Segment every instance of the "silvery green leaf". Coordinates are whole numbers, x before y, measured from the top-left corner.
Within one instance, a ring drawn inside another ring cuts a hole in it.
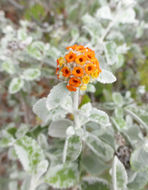
[[[44,98],[39,99],[33,106],[33,111],[36,115],[37,113],[37,115],[42,121],[44,125],[49,121],[50,117],[49,118],[50,114],[50,111],[47,109],[46,104],[47,98],[44,97]]]
[[[17,32],[17,36],[19,40],[24,41],[28,38],[28,35],[26,29],[21,28],[21,30],[20,28]]]
[[[37,68],[28,68],[30,69],[26,69],[23,73],[23,77],[22,75],[23,79],[24,79],[28,81],[30,81],[34,80],[39,79],[40,75],[41,75],[41,71]]]
[[[126,9],[120,10],[120,12],[118,12],[117,21],[120,23],[125,24],[128,23],[126,24],[136,23],[136,18],[135,20],[136,14],[133,8],[128,8]]]
[[[27,176],[24,180],[21,186],[21,190],[28,190],[30,188],[31,178],[30,176]]]
[[[109,170],[110,165],[105,162],[104,161],[104,160],[98,158],[94,152],[90,151],[86,150],[88,151],[84,151],[82,155],[82,168],[83,168],[90,174],[94,176],[95,175],[99,175],[106,171],[108,168]]]
[[[101,125],[106,126],[110,125],[110,123],[108,115],[103,111],[99,110],[95,108],[94,107],[91,111],[90,115],[88,119],[91,121],[99,123]]]
[[[119,54],[123,54],[127,53],[127,52],[130,48],[130,46],[129,48],[125,42],[123,45],[117,47],[116,53],[117,52]]]
[[[52,186],[52,187],[57,188],[63,189],[64,188],[69,188],[73,186],[78,183],[79,177],[78,168],[77,164],[73,163],[64,163],[66,164],[57,165],[54,167],[52,167],[50,168],[48,173],[45,179],[45,182]]]
[[[65,161],[69,161],[71,162],[76,160],[79,156],[81,152],[82,148],[82,142],[80,136],[74,135],[72,136],[70,136],[67,140],[67,145],[64,158],[65,158],[64,161],[65,163]]]
[[[95,177],[84,177],[82,182],[81,187],[83,190],[110,190],[110,189],[109,185],[107,181],[103,179]]]
[[[98,78],[97,79],[98,82],[105,83],[112,83],[116,81],[116,78],[110,71],[102,69],[102,72],[100,73]]]
[[[42,148],[44,149],[48,149],[48,144],[49,146],[47,139],[48,141],[48,138],[45,134],[41,133],[40,133],[37,138],[37,140]]]
[[[2,64],[2,70],[5,71],[10,74],[14,74],[15,72],[15,68],[13,63],[9,60],[5,60]]]
[[[113,100],[116,105],[120,107],[123,107],[121,106],[125,103],[124,102],[122,95],[118,92],[114,92],[112,95]]]
[[[70,113],[72,113],[73,109],[72,97],[71,96],[67,96],[67,98],[66,98],[61,106],[63,108]]]
[[[113,18],[111,11],[109,6],[105,6],[101,7],[101,8],[97,10],[96,15],[97,18],[102,19],[112,20]]]
[[[33,42],[30,46],[29,45],[27,50],[29,54],[29,55],[36,59],[41,60],[44,56],[44,50],[45,44],[43,42],[37,41],[35,42]]]
[[[19,78],[13,78],[10,83],[9,86],[9,92],[10,94],[14,94],[21,90],[24,85],[24,83],[23,79]]]
[[[37,176],[38,180],[47,170],[48,166],[48,161],[47,160],[44,160],[40,161],[40,162],[37,166]]]
[[[144,144],[140,147],[136,149],[132,152],[131,157],[130,163],[133,170],[140,171],[144,171],[148,169],[148,158],[147,160],[148,156],[148,143],[146,140],[145,144]]]
[[[87,118],[90,114],[92,109],[92,107],[91,103],[87,103],[83,105],[82,105],[80,109],[80,113],[81,112],[87,116]]]
[[[15,141],[15,140],[12,136],[7,134],[8,135],[0,139],[0,147],[8,147],[13,145]]]
[[[90,148],[91,151],[95,153],[98,157],[105,161],[108,161],[112,159],[114,152],[113,148],[109,145],[104,142],[101,141],[97,136],[90,133],[86,133],[88,134],[85,140],[86,145]]]
[[[94,93],[96,90],[95,86],[92,84],[88,84],[87,87],[87,92],[89,92]]]
[[[47,101],[46,102],[48,110],[50,110],[60,105],[62,105],[65,101],[67,97],[70,93],[67,89],[66,86],[67,85],[63,82],[60,83],[52,88],[47,98]]]
[[[72,121],[71,121],[67,119],[63,119],[55,121],[54,121],[50,124],[48,132],[48,136],[49,135],[53,137],[61,138],[65,138],[66,136],[66,131],[68,127],[73,125]]]
[[[117,46],[115,42],[113,41],[107,41],[109,42],[105,42],[104,45],[105,54],[107,61],[108,64],[111,65],[115,64],[117,61],[117,54],[116,49],[117,51]]]
[[[113,162],[112,172],[111,176],[112,174],[113,189],[122,190],[126,190],[127,188],[128,177],[124,166],[119,159],[115,156]]]
[[[148,175],[148,171],[144,171],[140,172],[135,172],[137,173],[134,172],[132,179],[133,180],[130,180],[128,184],[128,188],[131,190],[132,189],[133,190],[137,190],[145,188],[144,187],[147,183]]]
[[[123,118],[124,114],[123,112],[123,108],[119,107],[116,107],[115,112],[115,117],[118,118]]]
[[[44,160],[44,155],[43,151],[40,147],[35,140],[30,137],[26,136],[23,137],[17,140],[14,146],[16,153],[21,163],[22,164],[25,171],[32,174],[36,174],[38,172],[37,169],[40,163],[40,162]]]
[[[118,117],[114,118],[112,117],[111,119],[116,128],[120,131],[122,129],[126,128],[127,127],[126,122],[124,119],[125,118],[116,118]]]
[[[25,124],[22,123],[19,127],[15,135],[16,135],[17,138],[23,137],[29,130],[29,127]]]

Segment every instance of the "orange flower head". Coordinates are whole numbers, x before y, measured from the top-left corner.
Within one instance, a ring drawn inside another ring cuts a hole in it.
[[[63,76],[65,77],[69,77],[71,73],[70,69],[66,66],[64,66],[61,70]]]
[[[93,82],[99,75],[99,74],[101,71],[98,60],[97,59],[95,56],[95,52],[89,48],[81,45],[74,44],[74,45],[67,47],[67,51],[64,56],[57,59],[57,67],[56,72],[58,80],[59,79],[65,80],[67,84],[67,86],[66,86],[69,91],[75,91],[79,88],[81,90],[86,90],[87,86],[87,85],[89,82]]]
[[[88,75],[92,74],[94,72],[95,68],[95,67],[92,63],[88,63],[85,67],[85,70]]]
[[[86,62],[87,58],[83,55],[79,55],[75,58],[77,59],[75,60],[77,64],[82,65],[84,65]]]
[[[76,77],[72,77],[71,79],[70,77],[69,84],[69,85],[75,87],[79,87],[81,83],[81,80],[80,79]]]
[[[70,62],[74,62],[76,57],[76,54],[71,51],[70,53],[69,51],[69,53],[65,55],[65,58],[68,63]]]
[[[73,71],[72,72],[73,75],[77,77],[82,77],[83,75],[83,68],[79,67],[74,67]]]

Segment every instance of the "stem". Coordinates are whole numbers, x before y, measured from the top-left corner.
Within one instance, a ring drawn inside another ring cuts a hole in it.
[[[115,156],[113,161],[112,168],[112,180],[113,190],[117,190],[116,176],[116,163],[117,159]]]
[[[75,93],[74,91],[73,98],[73,110],[74,120],[74,124],[75,128],[80,128],[79,116],[78,113],[79,115],[78,111],[79,99],[79,91],[78,89]]]

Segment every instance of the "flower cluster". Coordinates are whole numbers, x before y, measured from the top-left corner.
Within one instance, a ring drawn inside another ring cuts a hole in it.
[[[65,55],[64,57],[61,57],[57,59],[57,67],[56,72],[58,79],[63,79],[67,81],[67,89],[71,91],[77,91],[75,90],[79,87],[82,90],[86,90],[88,82],[92,82],[98,77],[101,70],[99,66],[99,63],[96,57],[95,56],[95,52],[89,48],[81,45],[76,45],[75,43],[75,45],[67,47],[66,49],[68,50]]]

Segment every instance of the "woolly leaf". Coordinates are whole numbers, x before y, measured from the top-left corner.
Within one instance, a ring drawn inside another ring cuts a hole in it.
[[[15,68],[13,63],[9,60],[5,60],[2,64],[2,70],[5,71],[10,74],[14,74],[15,72]]]
[[[70,137],[69,137],[67,141],[67,143],[66,152],[65,150],[66,154],[65,156],[63,155],[65,157],[64,161],[75,161],[77,159],[81,152],[82,148],[82,142],[80,136],[74,135]]]
[[[13,78],[10,83],[9,86],[9,92],[10,94],[14,94],[21,90],[24,85],[24,81],[20,78]]]
[[[63,104],[67,97],[70,93],[67,89],[66,86],[67,85],[63,82],[60,83],[54,87],[53,88],[50,92],[47,98],[47,101],[46,102],[48,110],[52,110],[51,109]]]
[[[111,65],[115,64],[117,60],[117,55],[116,51],[117,47],[116,43],[112,41],[107,41],[109,42],[106,42],[104,47],[105,51],[105,53],[107,61],[108,64]]]
[[[102,69],[102,72],[100,73],[98,78],[97,79],[98,82],[105,83],[112,83],[116,81],[116,78],[110,71]]]
[[[117,106],[121,107],[124,103],[123,98],[119,92],[114,92],[112,96],[114,102]]]
[[[35,140],[27,136],[25,136],[17,140],[14,147],[17,155],[20,161],[23,166],[25,171],[29,173],[34,174],[38,173],[38,169],[40,165],[41,161],[45,160],[44,159],[44,154],[42,150]]]
[[[57,165],[54,167],[52,167],[50,168],[48,173],[45,179],[45,182],[52,186],[52,187],[57,188],[69,188],[75,185],[76,184],[77,184],[79,176],[78,170],[77,166],[78,168],[77,164],[73,163],[67,163],[65,164]]]
[[[106,161],[108,161],[112,159],[114,152],[113,148],[109,145],[104,142],[103,142],[96,136],[90,133],[86,133],[88,134],[85,140],[85,141],[87,145],[91,150],[92,151],[99,157],[103,160]]]
[[[46,102],[47,98],[43,98],[39,99],[34,105],[33,108],[33,112],[42,120],[44,124],[46,124],[50,118],[49,117],[50,113],[47,108],[46,106]]]
[[[41,71],[39,69],[35,68],[29,68],[31,69],[26,69],[23,73],[23,78],[28,81],[30,81],[35,80],[39,78],[41,74]]]
[[[93,121],[98,123],[104,126],[110,125],[109,118],[107,114],[103,111],[99,110],[95,108],[94,107],[91,111],[89,118],[90,121]]]
[[[103,179],[102,179],[95,177],[84,177],[82,182],[81,187],[83,190],[110,190],[108,183]]]
[[[148,169],[148,158],[147,160],[148,156],[148,144],[147,144],[148,142],[145,143],[145,144],[135,150],[134,151],[131,156],[131,161],[130,159],[131,166],[134,170],[139,171],[143,171]]]
[[[49,135],[53,137],[64,138],[66,137],[66,130],[70,125],[71,127],[73,123],[69,120],[67,119],[63,119],[61,120],[53,121],[50,125],[48,132],[48,136]]]
[[[114,158],[112,172],[112,177],[114,189],[123,190],[127,189],[127,185],[128,179],[126,171],[123,164],[121,163],[119,159],[115,156]]]

